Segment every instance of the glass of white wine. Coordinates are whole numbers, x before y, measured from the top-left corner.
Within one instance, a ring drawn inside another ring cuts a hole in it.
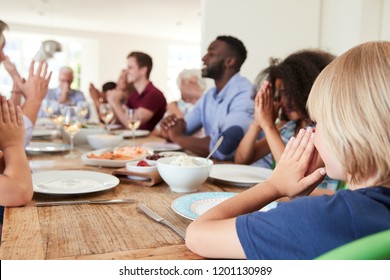
[[[64,109],[64,113],[63,128],[65,132],[69,135],[71,147],[70,148],[70,154],[65,157],[69,158],[74,158],[78,157],[74,154],[74,136],[80,131],[82,123],[81,123],[76,106],[66,106]]]
[[[101,119],[105,124],[106,129],[108,133],[110,132],[109,125],[109,124],[112,120],[114,117],[114,113],[112,107],[107,103],[101,103],[99,106],[99,115]]]
[[[88,121],[87,116],[88,118],[89,112],[89,103],[85,101],[78,101],[76,107],[77,107],[79,116],[83,123],[87,123]]]
[[[134,144],[135,136],[135,131],[140,127],[141,123],[141,119],[139,113],[136,109],[128,109],[127,112],[127,123],[128,127],[132,132],[132,136],[133,142]]]

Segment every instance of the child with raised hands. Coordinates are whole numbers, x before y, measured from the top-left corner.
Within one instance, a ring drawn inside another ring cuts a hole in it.
[[[225,201],[211,209],[190,224],[186,234],[186,244],[190,250],[200,255],[212,258],[265,259],[312,259],[324,253],[349,242],[390,228],[390,130],[390,42],[369,42],[353,48],[336,59],[324,69],[315,82],[309,96],[307,103],[310,118],[317,123],[315,130],[310,127],[300,130],[296,137],[292,137],[287,144],[275,169],[269,179]],[[333,178],[348,182],[349,189],[339,191],[332,195],[314,196],[307,196],[326,174]],[[289,197],[291,201],[278,203],[277,207],[266,212],[257,211],[269,203],[283,197]],[[326,167],[317,169],[315,163],[320,155]]]
[[[31,200],[33,193],[31,172],[24,149],[25,133],[22,110],[19,106],[15,107],[11,101],[7,101],[5,97],[1,95],[0,100],[0,172],[0,205],[7,206],[20,206],[25,204]]]

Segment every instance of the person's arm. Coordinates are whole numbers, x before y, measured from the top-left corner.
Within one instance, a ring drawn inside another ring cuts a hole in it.
[[[177,101],[173,101],[175,102],[170,102],[167,106],[167,113],[170,115],[175,115],[179,118],[183,118],[184,117],[184,113],[179,109]]]
[[[257,158],[255,154],[257,151],[256,147],[257,139],[258,134],[261,132],[261,129],[254,121],[250,126],[248,130],[245,134],[240,143],[236,151],[234,159],[234,162],[238,164],[250,164],[255,161],[256,157]]]
[[[106,98],[103,98],[103,93],[98,90],[94,85],[93,83],[90,83],[89,90],[90,95],[94,103],[96,111],[99,115],[99,108],[100,104],[107,100],[104,99]]]
[[[265,134],[266,144],[271,152],[276,162],[278,162],[285,148],[285,144],[282,139],[280,132],[275,123],[277,115],[278,108],[276,108],[273,99],[273,94],[269,87],[267,90],[259,92],[255,99],[255,108],[257,108],[258,123],[262,128]],[[265,157],[265,154],[261,155]]]
[[[24,149],[24,133],[23,114],[20,107],[14,107],[12,101],[6,101],[5,97],[1,97],[0,104],[0,149],[3,153],[4,166],[4,170],[0,177],[0,205],[7,206],[18,206],[26,204],[27,202],[31,200],[33,193],[31,173]]]
[[[11,62],[8,56],[4,56],[3,64],[6,70],[9,74],[11,77],[13,81],[13,86],[11,92],[11,98],[10,98],[15,105],[21,105],[21,102],[23,93],[21,89],[20,89],[17,81],[22,79],[14,63]]]
[[[121,90],[117,89],[112,89],[114,90],[108,90],[106,94],[108,103],[110,104],[114,112],[116,120],[126,127],[127,127],[127,117],[126,106],[122,106],[122,100],[124,96],[125,93]]]
[[[236,218],[237,216],[257,211],[269,203],[283,197],[292,197],[299,195],[310,193],[315,187],[325,176],[325,171],[323,168],[312,170],[317,153],[312,136],[312,129],[310,128],[298,135],[296,139],[292,138],[287,145],[285,150],[282,155],[278,164],[269,179],[223,202],[212,208],[189,225],[186,232],[186,244],[189,249],[200,255],[211,258],[245,258],[245,254],[243,250],[236,231]]]

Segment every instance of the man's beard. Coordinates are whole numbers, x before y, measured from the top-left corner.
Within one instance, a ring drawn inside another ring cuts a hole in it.
[[[224,70],[224,60],[221,60],[221,61],[213,65],[209,66],[206,67],[208,68],[203,69],[202,73],[202,77],[214,79],[218,79],[223,76]]]

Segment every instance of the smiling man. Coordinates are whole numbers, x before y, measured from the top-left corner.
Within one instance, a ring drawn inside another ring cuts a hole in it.
[[[247,52],[243,43],[238,39],[231,36],[218,36],[209,46],[206,54],[202,59],[204,64],[202,70],[202,76],[213,79],[216,85],[205,93],[195,105],[194,109],[182,119],[178,119],[173,115],[164,119],[161,126],[164,137],[201,156],[206,156],[215,144],[219,137],[223,134],[224,140],[222,144],[214,155],[215,158],[222,160],[232,160],[236,149],[239,143],[252,121],[254,104],[251,98],[253,87],[250,81],[239,74],[240,69],[247,56]],[[191,135],[197,131],[203,127],[206,135],[204,138],[198,138]]]
[[[140,117],[141,121],[140,129],[153,130],[157,123],[161,120],[165,113],[167,103],[163,94],[159,89],[155,87],[149,79],[153,64],[152,59],[148,54],[141,52],[131,52],[127,58],[127,67],[126,72],[127,78],[127,82],[133,90],[129,94],[126,103],[127,108],[136,109],[137,113]],[[126,127],[128,121],[127,112],[122,105],[121,101],[125,92],[117,88],[117,89],[107,91],[107,100],[112,107],[118,120]]]

